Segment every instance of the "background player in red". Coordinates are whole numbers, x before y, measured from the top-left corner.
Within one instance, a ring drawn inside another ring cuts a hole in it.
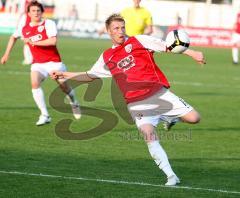
[[[171,120],[179,119],[184,122],[194,124],[200,122],[200,116],[196,110],[180,98],[172,93],[169,89],[170,86],[167,79],[155,62],[153,56],[153,52],[167,52],[165,42],[157,38],[145,35],[139,35],[127,38],[125,34],[125,24],[124,20],[120,15],[114,14],[109,17],[106,21],[106,29],[111,38],[113,46],[109,49],[105,50],[98,60],[90,70],[86,72],[67,72],[55,71],[50,75],[54,79],[66,79],[70,78],[77,81],[91,81],[97,78],[113,77],[122,93],[128,105],[128,109],[134,120],[140,132],[142,132],[150,153],[157,165],[166,175],[168,179],[166,185],[173,186],[180,182],[180,181],[172,169],[167,156],[159,141],[156,131],[156,127],[160,121],[166,121],[171,122]],[[204,55],[200,52],[188,49],[184,53],[192,58],[201,64],[205,64]]]
[[[18,38],[22,37],[24,41],[30,48],[31,52],[33,56],[33,63],[31,67],[31,79],[32,91],[33,97],[37,105],[41,112],[39,119],[36,123],[36,125],[43,125],[49,123],[51,120],[48,113],[41,84],[49,74],[52,70],[66,71],[66,67],[61,61],[60,56],[56,47],[57,41],[57,30],[55,22],[51,20],[46,20],[42,19],[42,15],[44,11],[42,4],[41,4],[36,1],[34,1],[29,4],[28,9],[28,14],[31,18],[31,22],[22,27],[20,25],[15,33],[10,37],[5,53],[1,59],[1,63],[4,64],[8,59],[11,51]],[[76,119],[79,119],[81,115],[79,105],[75,98],[73,90],[64,82],[63,82],[57,81],[59,83],[63,91],[66,93],[72,107],[73,113]]]
[[[19,8],[20,15],[19,19],[18,24],[17,26],[21,26],[22,27],[31,22],[31,19],[29,15],[28,16],[27,8],[31,1],[32,3],[32,0],[31,0],[24,0],[26,1],[22,1]],[[24,65],[28,65],[32,63],[32,59],[33,59],[29,46],[26,44],[24,44],[23,49],[24,60],[23,60],[22,64]]]
[[[233,29],[234,31],[232,37],[232,45],[233,43],[232,54],[233,64],[238,64],[239,62],[239,52],[238,48],[240,44],[240,11],[237,15],[235,24],[234,25],[234,29]]]

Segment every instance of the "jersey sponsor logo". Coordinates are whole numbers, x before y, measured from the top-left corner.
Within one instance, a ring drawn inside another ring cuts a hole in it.
[[[44,30],[44,26],[42,25],[43,26],[39,26],[37,30],[39,31],[37,32],[42,32]]]
[[[132,44],[129,44],[125,46],[125,50],[128,54],[129,53],[132,51]]]
[[[38,35],[35,35],[31,37],[30,36],[30,40],[33,42],[36,42],[42,40],[42,35],[40,34],[36,34]]]
[[[126,57],[121,60],[117,63],[117,65],[119,69],[123,69],[125,71],[129,69],[130,69],[130,68],[135,66],[135,60],[133,56],[131,55],[130,55]]]

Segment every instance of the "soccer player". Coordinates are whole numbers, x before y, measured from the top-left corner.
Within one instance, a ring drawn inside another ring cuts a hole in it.
[[[133,0],[133,7],[126,8],[122,10],[120,14],[124,19],[126,23],[125,25],[126,27],[126,34],[129,36],[133,36],[143,34],[149,35],[153,32],[152,23],[152,17],[150,12],[145,8],[140,6],[141,0]]]
[[[170,84],[165,76],[155,63],[153,55],[154,52],[167,52],[165,42],[160,39],[145,35],[139,35],[132,37],[126,37],[125,32],[125,20],[119,15],[113,13],[106,21],[106,28],[112,40],[112,47],[104,51],[101,55],[98,60],[88,72],[68,72],[54,71],[51,75],[51,79],[70,79],[85,82],[92,81],[98,78],[113,77],[116,82],[126,101],[128,109],[134,120],[139,130],[143,135],[148,147],[150,153],[157,165],[166,175],[168,179],[165,185],[173,186],[181,182],[172,169],[167,156],[159,141],[156,131],[156,127],[160,121],[165,120],[171,121],[177,118],[184,122],[194,124],[200,121],[200,114],[188,104],[169,90]],[[201,52],[188,49],[183,53],[189,56],[201,64],[205,63],[204,56]]]
[[[233,43],[232,54],[233,64],[238,64],[239,60],[239,52],[238,47],[240,43],[240,11],[237,15],[236,22],[234,26],[234,31],[232,35],[232,45]]]
[[[32,1],[28,6],[27,10],[29,15],[32,21],[24,26],[19,26],[15,32],[10,38],[5,52],[1,59],[1,63],[4,64],[6,63],[9,57],[10,53],[18,38],[22,37],[24,41],[30,48],[31,52],[33,56],[33,63],[31,67],[31,79],[32,93],[36,104],[41,112],[39,119],[36,123],[37,126],[43,125],[49,123],[51,120],[46,105],[43,91],[41,87],[41,83],[46,79],[50,72],[54,70],[61,71],[66,71],[66,67],[61,61],[60,56],[56,47],[57,41],[57,31],[56,24],[51,20],[45,20],[41,17],[44,11],[43,5],[36,1]],[[79,119],[81,115],[79,105],[74,95],[74,91],[63,81],[57,80],[61,87],[64,92],[66,93],[72,107],[73,113],[75,118]]]
[[[27,0],[20,2],[22,3],[20,7],[20,15],[19,19],[18,24],[17,26],[21,26],[22,27],[31,22],[30,16],[29,16],[27,12],[27,8],[29,4],[32,0]],[[30,65],[32,62],[33,57],[32,56],[29,46],[26,44],[24,44],[23,49],[24,60],[23,60],[22,64],[25,65]]]

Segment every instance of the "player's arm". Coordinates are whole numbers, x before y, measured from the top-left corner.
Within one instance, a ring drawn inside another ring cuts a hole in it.
[[[166,42],[159,38],[147,35],[139,35],[135,36],[135,37],[144,47],[145,48],[152,51],[157,52],[166,52],[167,48],[166,46]]]
[[[69,79],[82,82],[89,82],[99,78],[103,78],[112,77],[111,73],[110,72],[105,64],[103,57],[103,54],[101,54],[101,55],[97,61],[92,67],[89,71],[85,72],[68,72],[54,71],[50,74],[51,78],[55,80],[62,79]]]
[[[54,80],[64,79],[68,80],[69,79],[82,82],[90,82],[97,78],[92,76],[91,76],[86,73],[88,72],[66,72],[56,71],[52,71],[54,72],[50,73],[51,78]]]
[[[9,39],[5,52],[1,59],[1,64],[5,64],[7,61],[12,50],[12,49],[14,46],[18,38],[16,38],[13,36],[12,35]]]
[[[158,52],[169,52],[171,51],[167,50],[166,42],[158,38],[152,36],[142,35],[138,35],[136,36],[135,36],[140,43],[146,48],[153,51]],[[204,56],[202,52],[193,50],[192,49],[188,49],[182,53],[191,57],[200,64],[206,64]]]
[[[149,35],[153,33],[153,29],[152,25],[147,25],[145,28],[144,33],[145,35]]]
[[[204,56],[202,52],[193,50],[191,49],[188,49],[182,53],[189,56],[192,58],[200,64],[203,65],[201,64],[206,64],[206,62]]]
[[[27,38],[24,39],[24,41],[27,45],[27,43],[34,46],[55,46],[57,43],[57,37],[53,37],[43,40],[35,42],[32,42],[31,39]]]
[[[16,29],[9,39],[5,52],[2,58],[1,59],[1,63],[4,64],[6,63],[13,48],[18,38],[23,37],[22,33],[22,29],[25,24],[25,20],[20,20],[20,21]]]

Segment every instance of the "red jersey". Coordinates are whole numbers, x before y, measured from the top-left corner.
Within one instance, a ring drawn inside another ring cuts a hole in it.
[[[240,33],[240,13],[238,13],[237,16],[235,27],[235,33],[236,31],[239,35]]]
[[[61,62],[61,59],[57,49],[56,46],[33,46],[29,44],[28,44],[30,48],[33,58],[33,63],[41,63],[52,62]],[[22,29],[22,34],[23,38],[30,38],[32,42],[35,42],[45,40],[49,38],[49,37],[47,34],[47,29],[46,24],[47,22],[51,24],[53,23],[56,24],[54,22],[49,20],[45,20],[39,25],[35,26],[31,26],[31,23],[27,23]],[[54,25],[53,28],[55,28]]]
[[[120,89],[123,94],[126,101],[128,103],[139,101],[147,98],[153,95],[163,87],[169,88],[170,86],[167,79],[158,67],[155,62],[153,56],[153,51],[146,48],[134,37],[130,37],[121,45],[114,48],[111,48],[103,52],[103,59],[108,68]]]

